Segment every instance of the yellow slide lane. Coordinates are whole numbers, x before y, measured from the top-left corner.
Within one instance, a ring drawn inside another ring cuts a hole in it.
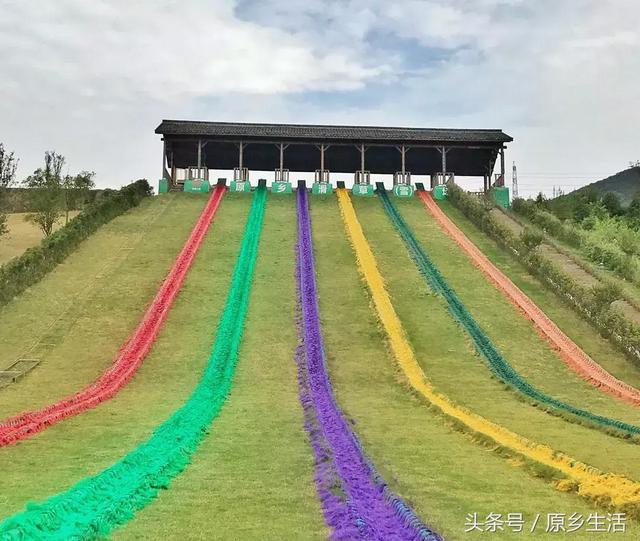
[[[355,252],[359,269],[371,293],[377,314],[388,337],[391,349],[408,382],[414,389],[445,414],[464,424],[468,429],[488,437],[500,445],[510,449],[529,459],[562,472],[568,478],[556,481],[555,487],[563,491],[576,490],[580,495],[603,505],[625,510],[637,517],[640,513],[640,484],[621,475],[610,473],[604,473],[593,467],[574,459],[547,446],[533,442],[454,403],[450,399],[436,391],[426,377],[417,360],[389,297],[375,259],[358,220],[349,196],[345,189],[336,189],[341,215],[350,241]]]

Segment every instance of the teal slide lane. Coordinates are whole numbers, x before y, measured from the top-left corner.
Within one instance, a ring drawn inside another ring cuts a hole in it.
[[[524,396],[545,407],[546,411],[553,413],[564,412],[590,426],[613,431],[616,435],[633,436],[640,434],[640,427],[621,421],[602,416],[566,403],[551,396],[536,388],[520,375],[502,355],[472,316],[423,249],[410,228],[388,196],[385,190],[379,188],[378,195],[388,216],[405,243],[412,258],[432,290],[443,297],[452,316],[470,336],[478,353],[486,359],[492,372],[502,381]]]

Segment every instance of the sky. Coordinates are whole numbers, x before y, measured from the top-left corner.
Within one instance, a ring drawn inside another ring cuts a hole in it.
[[[567,191],[627,168],[630,161],[640,160],[640,3],[636,0],[366,0],[201,0],[167,1],[0,0],[0,141],[20,158],[19,177],[23,178],[41,164],[45,150],[54,150],[66,156],[70,173],[93,169],[99,187],[118,187],[140,177],[156,183],[161,171],[161,140],[153,131],[163,118],[222,121],[273,122],[467,128],[499,128],[515,138],[506,151],[508,183],[513,160],[517,164],[520,193],[526,195],[561,187]]]

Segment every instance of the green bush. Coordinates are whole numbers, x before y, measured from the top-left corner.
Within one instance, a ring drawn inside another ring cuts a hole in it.
[[[527,252],[531,252],[539,247],[543,240],[543,235],[537,231],[532,229],[528,227],[524,227],[526,228],[521,232],[520,237],[520,241],[522,245],[523,245]]]
[[[637,259],[632,257],[640,253],[640,241],[636,232],[621,221],[592,214],[584,218],[580,228],[568,222],[563,222],[549,212],[539,209],[533,201],[514,200],[513,211],[523,216],[552,236],[582,251],[589,260],[610,269],[629,281],[636,282],[640,281],[640,267]]]
[[[622,290],[617,284],[609,283],[602,284],[597,284],[591,287],[591,291],[593,298],[592,303],[597,312],[601,312],[605,309],[609,308],[612,303],[621,298],[622,294]]]
[[[17,295],[38,281],[64,259],[85,239],[102,225],[131,208],[138,205],[143,198],[151,195],[152,190],[147,181],[143,179],[128,185],[117,191],[111,191],[104,193],[66,225],[43,240],[39,246],[26,250],[22,255],[15,258],[0,267],[0,306],[6,304]]]

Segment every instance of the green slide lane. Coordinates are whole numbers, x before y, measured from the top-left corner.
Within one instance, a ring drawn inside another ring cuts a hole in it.
[[[313,456],[306,440],[302,410],[298,399],[297,374],[294,356],[297,341],[295,321],[296,315],[296,293],[294,280],[296,229],[295,196],[279,194],[268,198],[258,260],[256,266],[245,330],[231,393],[227,402],[187,469],[173,481],[170,490],[136,515],[136,519],[114,533],[115,540],[179,539],[184,540],[303,540],[326,539],[329,533],[325,526],[313,479]],[[247,194],[228,193],[221,211],[233,196],[247,199]]]
[[[0,490],[0,518],[20,511],[26,501],[37,501],[66,489],[79,479],[102,471],[150,436],[154,428],[185,402],[197,384],[211,351],[212,335],[221,314],[251,201],[250,197],[227,193],[159,336],[152,350],[134,378],[111,400],[17,445],[3,448],[0,457],[3,490]],[[136,261],[153,261],[153,250],[162,256],[158,264],[166,264],[161,232],[167,244],[183,243],[184,239],[175,240],[172,231],[181,228],[181,221],[191,227],[208,196],[176,194],[175,215],[171,208],[163,215],[167,225],[161,228],[158,237],[150,235],[145,238],[152,247],[148,253],[145,241],[141,243]],[[87,340],[80,342],[82,347],[64,359],[69,367],[92,362],[91,352],[94,345]],[[69,375],[70,370],[51,371],[43,364],[39,369],[46,370],[52,387]],[[100,317],[101,301],[94,307],[86,307],[85,317]],[[134,316],[144,309],[145,299],[130,308]],[[105,334],[104,343],[114,349],[121,345],[117,337],[108,343]],[[35,372],[19,383],[18,388],[28,383]],[[112,277],[113,282],[120,283],[120,273]],[[126,292],[137,298],[134,290]],[[78,341],[83,337],[78,334],[73,334]],[[131,272],[130,267],[123,267],[124,271]],[[95,236],[86,243],[94,242]]]
[[[436,388],[459,404],[523,436],[556,449],[604,470],[627,475],[631,478],[640,480],[640,465],[635,458],[638,452],[637,445],[576,423],[571,423],[533,407],[507,388],[483,365],[467,335],[452,317],[440,296],[433,293],[427,286],[379,201],[358,199],[354,203],[383,275],[397,311],[416,353],[417,359]],[[547,344],[533,331],[533,336],[510,335],[515,347],[524,350],[535,347],[535,341],[540,340],[543,347]],[[553,368],[563,370],[565,366],[559,359],[554,359]],[[407,205],[399,200],[397,204],[404,216]],[[436,240],[426,238],[421,240],[430,248]],[[616,404],[613,398],[603,395],[607,399]],[[618,402],[621,406],[626,407],[626,403]],[[556,354],[549,350],[551,356]]]
[[[428,517],[429,523],[448,540],[468,539],[473,535],[464,533],[466,514],[476,512],[484,518],[489,513],[523,512],[529,526],[537,513],[581,513],[587,516],[594,509],[576,495],[559,493],[542,479],[537,479],[514,461],[505,459],[455,429],[443,416],[436,413],[410,391],[390,354],[355,264],[353,251],[345,235],[336,201],[329,199],[313,199],[311,205],[320,307],[329,370],[338,401],[348,417],[354,420],[354,429],[392,489],[402,494],[420,516]],[[398,278],[415,272],[416,284],[422,283],[422,290],[404,282],[402,303],[406,308],[406,299],[420,300],[431,297],[402,244],[394,237],[393,229],[378,201],[353,198],[362,225],[376,252],[376,258],[386,279],[390,268],[396,269]],[[432,362],[443,365],[443,371],[459,355],[467,355],[468,364],[488,373],[462,344],[449,343],[438,331],[442,322],[456,327],[446,309],[425,314],[420,310],[420,327],[430,324],[434,329],[426,348],[411,341],[421,355],[427,358],[430,378]],[[594,535],[583,531],[553,534],[554,539],[588,541]],[[394,305],[408,330],[417,326],[415,319],[406,320],[394,287]],[[506,530],[498,535],[502,541],[534,537]],[[620,539],[620,534],[603,533],[602,539]],[[455,380],[458,376],[453,365],[447,378]],[[514,404],[518,404],[511,393],[503,393]],[[627,535],[639,532],[634,524]],[[559,420],[543,414],[545,420]],[[589,435],[601,435],[589,429]],[[372,234],[381,229],[387,233]]]
[[[151,437],[112,466],[95,476],[80,481],[65,492],[53,496],[41,504],[30,504],[24,512],[5,519],[0,525],[0,535],[9,539],[48,539],[91,538],[106,535],[116,526],[130,520],[135,512],[150,502],[161,488],[167,488],[172,478],[184,469],[207,431],[209,425],[219,412],[229,392],[243,330],[249,295],[258,248],[266,198],[266,189],[262,188],[255,192],[226,302],[218,327],[212,353],[202,378],[187,402],[156,429]]]

